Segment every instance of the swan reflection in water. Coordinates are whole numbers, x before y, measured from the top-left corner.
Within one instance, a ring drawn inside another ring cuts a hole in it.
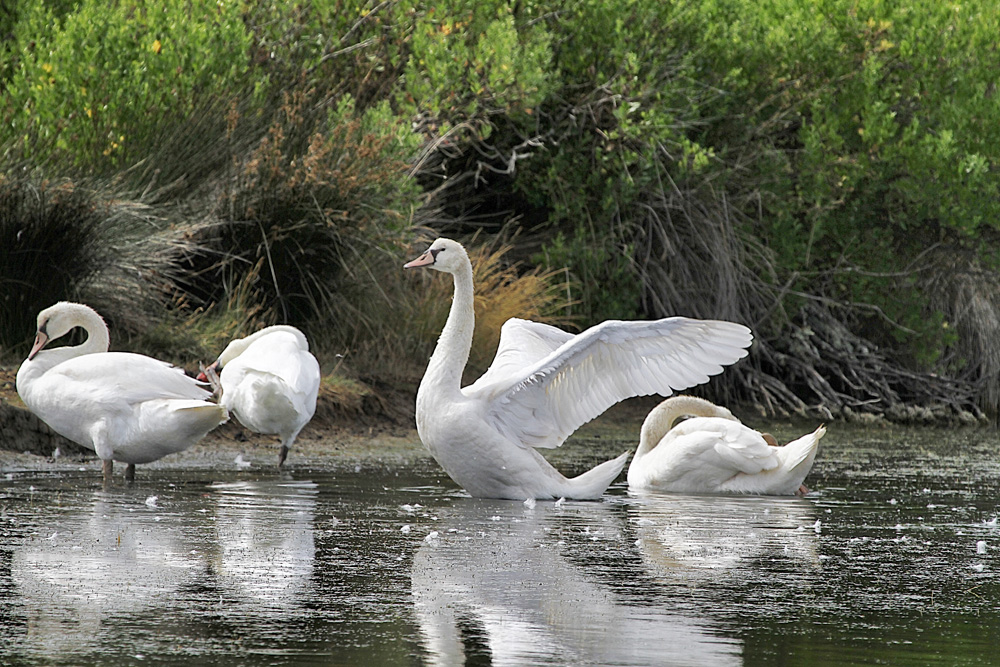
[[[810,571],[819,567],[817,532],[820,528],[811,503],[803,498],[767,496],[727,496],[668,494],[644,494],[632,492],[630,500],[630,519],[644,563],[651,576],[674,581],[697,580],[706,578],[719,583],[730,575],[746,582],[748,571],[770,570],[769,564],[779,560],[783,565]]]
[[[215,503],[216,533],[215,557],[211,561],[212,572],[226,605],[227,613],[246,614],[248,610],[255,614],[266,612],[271,616],[289,613],[299,608],[311,586],[315,556],[314,525],[317,485],[310,481],[295,481],[285,479],[218,483],[211,486]]]
[[[45,522],[45,530],[13,554],[11,577],[26,614],[27,635],[18,640],[48,655],[76,655],[99,650],[102,635],[126,619],[145,615],[154,620],[172,609],[181,590],[196,581],[204,571],[200,541],[193,536],[188,524],[156,505],[155,497],[121,496],[101,491],[84,498],[82,506],[50,516]]]
[[[643,574],[627,572],[634,562],[634,538],[627,533],[620,508],[598,503],[539,503],[532,508],[518,502],[458,499],[452,507],[433,510],[437,520],[414,555],[412,589],[423,644],[432,664],[460,664],[467,659],[488,657],[493,664],[535,664],[552,661],[561,664],[620,664],[643,665],[697,664],[716,665],[741,664],[739,641],[725,637],[711,619],[673,611],[669,606],[631,602],[615,590],[613,579]],[[606,574],[608,560],[613,560],[613,575]]]
[[[44,521],[45,530],[13,553],[10,576],[24,617],[26,633],[17,633],[15,642],[28,654],[54,656],[101,654],[104,638],[112,631],[136,652],[153,651],[183,627],[185,611],[195,608],[210,609],[224,618],[237,616],[241,624],[256,616],[280,621],[301,608],[312,580],[315,551],[313,527],[317,488],[314,483],[285,480],[216,483],[208,487],[211,493],[179,494],[173,489],[160,490],[158,495],[98,492],[81,498],[74,507],[69,501]]]

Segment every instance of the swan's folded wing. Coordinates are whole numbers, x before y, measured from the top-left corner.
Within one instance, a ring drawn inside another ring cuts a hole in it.
[[[730,425],[726,426],[714,448],[715,453],[719,456],[719,465],[727,466],[733,469],[746,474],[757,474],[777,467],[780,463],[776,448],[769,446],[761,434],[750,428],[733,421]]]
[[[674,391],[701,384],[747,354],[753,336],[748,328],[737,323],[676,317],[653,321],[607,321],[569,339],[549,355],[501,383],[481,387],[478,397],[488,401],[487,420],[508,439],[526,446],[550,448],[558,446],[581,425],[598,416],[615,403],[631,397],[651,394],[670,395]]]
[[[166,362],[142,355],[124,352],[110,352],[76,357],[53,367],[47,374],[47,381],[66,383],[79,383],[77,392],[93,392],[92,398],[97,398],[101,395],[133,403],[157,399],[190,399],[205,400],[212,394],[180,369]]]
[[[223,373],[228,365],[240,366],[249,371],[270,374],[282,379],[290,386],[298,390],[308,388],[319,382],[319,367],[314,357],[308,351],[304,351],[299,345],[298,339],[292,334],[284,331],[275,331],[255,341],[230,363],[223,367]]]
[[[318,362],[310,353],[301,351],[296,355],[294,379],[290,385],[293,389],[296,403],[296,410],[303,414],[314,414],[315,406],[319,388],[321,383],[321,372]]]
[[[319,364],[313,355],[296,347],[292,349],[289,345],[285,354],[275,355],[254,369],[264,372],[268,372],[283,379],[292,390],[304,398],[309,398],[317,393],[321,380],[321,374]]]
[[[474,383],[465,389],[466,394],[475,394],[494,384],[506,386],[513,377],[520,378],[525,370],[545,358],[575,336],[552,325],[516,318],[510,318],[502,325],[497,352],[488,370]]]

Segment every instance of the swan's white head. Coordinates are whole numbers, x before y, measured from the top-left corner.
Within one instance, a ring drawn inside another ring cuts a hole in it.
[[[31,350],[28,356],[28,360],[32,359],[51,341],[59,338],[77,327],[82,327],[88,330],[88,335],[92,334],[91,330],[96,324],[107,328],[103,320],[95,310],[83,304],[68,302],[59,302],[39,312],[37,320],[36,336]]]
[[[464,266],[469,264],[469,258],[463,246],[457,242],[446,238],[437,238],[424,253],[417,258],[405,264],[403,268],[414,268],[425,267],[453,274],[457,272]]]

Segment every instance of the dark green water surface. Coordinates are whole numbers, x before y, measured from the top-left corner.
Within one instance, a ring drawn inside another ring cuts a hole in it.
[[[909,430],[831,426],[807,484],[814,490],[804,498],[630,495],[622,478],[600,502],[512,502],[469,499],[415,445],[410,456],[297,459],[282,473],[261,465],[166,459],[156,466],[140,467],[137,483],[101,487],[98,465],[66,463],[0,468],[0,664],[7,665],[354,665],[837,665],[850,664],[943,665],[1000,664],[1000,442],[995,430]],[[573,441],[553,459],[564,472],[575,473],[634,445],[607,435]]]

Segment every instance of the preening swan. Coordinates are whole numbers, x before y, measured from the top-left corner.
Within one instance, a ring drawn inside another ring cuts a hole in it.
[[[454,295],[450,313],[418,390],[416,404],[417,429],[421,440],[453,480],[473,496],[511,499],[598,498],[620,473],[629,452],[569,480],[552,467],[535,449],[559,447],[576,429],[625,398],[655,393],[668,395],[674,391],[702,383],[745,355],[752,339],[750,330],[740,324],[675,317],[656,321],[606,321],[576,336],[546,324],[511,318],[502,327],[498,350],[490,369],[472,385],[461,388],[461,376],[470,354],[474,325],[473,269],[465,249],[455,241],[439,238],[421,255],[403,268],[427,267],[454,275]]]
[[[262,329],[249,336],[231,341],[209,370],[218,372],[222,392],[220,401],[246,428],[258,433],[279,435],[281,441],[278,466],[282,466],[289,450],[302,429],[314,415],[321,376],[318,362],[310,352],[307,338],[295,326],[277,325]]]
[[[127,462],[126,479],[133,479],[135,464],[147,463],[191,447],[214,428],[228,419],[226,408],[206,400],[211,394],[194,379],[167,363],[139,354],[109,351],[109,331],[102,318],[90,307],[78,303],[60,302],[38,313],[37,334],[29,355],[19,368],[16,379],[17,391],[29,409],[57,432],[76,443],[94,450],[103,461],[104,479],[110,480],[114,461]],[[75,328],[81,326],[88,334],[83,344],[44,350],[47,344]]]
[[[639,445],[627,474],[629,489],[697,493],[739,493],[781,495],[801,494],[807,491],[802,485],[813,464],[819,441],[826,432],[822,425],[815,431],[781,447],[767,434],[760,433],[742,424],[729,410],[693,396],[677,396],[666,399],[650,412],[642,426]],[[674,421],[684,416],[693,417],[674,425]]]

